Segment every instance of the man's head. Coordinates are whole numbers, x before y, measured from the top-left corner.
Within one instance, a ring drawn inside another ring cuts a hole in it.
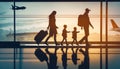
[[[89,11],[91,11],[88,7],[87,9],[86,7],[85,12],[89,13]]]

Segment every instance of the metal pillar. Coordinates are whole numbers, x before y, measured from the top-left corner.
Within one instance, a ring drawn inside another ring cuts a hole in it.
[[[14,43],[16,42],[16,22],[15,24],[16,20],[16,14],[15,9],[14,7],[13,11],[14,15]],[[14,44],[14,47],[14,69],[16,69],[16,49]],[[15,7],[15,1],[16,0],[13,0],[13,6]]]
[[[100,5],[100,45],[102,42],[102,17],[103,11],[102,13],[103,9],[103,3],[102,5],[103,2],[101,0]],[[100,49],[100,69],[102,69],[102,46]]]
[[[106,63],[105,67],[106,65],[105,69],[108,69],[108,1],[106,0],[106,32],[105,30],[106,38],[106,56],[105,54],[106,58],[105,57],[106,61],[105,65]]]

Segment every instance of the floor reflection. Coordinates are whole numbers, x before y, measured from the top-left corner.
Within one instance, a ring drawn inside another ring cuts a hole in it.
[[[43,63],[43,61],[46,62],[47,68],[47,69],[68,69],[68,65],[75,65],[77,69],[89,69],[89,49],[88,48],[84,48],[86,49],[84,50],[80,48],[74,48],[76,49],[70,48],[55,48],[54,51],[51,52],[51,49],[47,48],[44,50],[39,48],[37,49],[41,50],[36,52],[35,50],[35,55],[38,59],[39,61],[40,59],[40,63]],[[57,51],[60,49],[62,53],[61,55],[61,59],[60,60],[60,55],[57,55]],[[83,55],[83,60],[80,59],[81,56],[78,55],[78,52],[81,53],[82,57]],[[72,51],[71,55],[68,55],[68,49]],[[59,62],[61,61],[62,68],[61,68]],[[68,60],[69,60],[73,63],[69,64],[71,63],[68,63]],[[40,55],[37,55],[38,54]]]

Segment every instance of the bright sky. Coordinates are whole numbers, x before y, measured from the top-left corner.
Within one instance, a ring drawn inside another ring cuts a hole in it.
[[[45,18],[21,18],[17,19],[17,30],[21,31],[21,32],[25,30],[25,29],[28,30],[32,30],[34,29],[31,28],[36,28],[36,29],[33,30],[40,30],[38,29],[42,28],[41,29],[45,27],[47,27],[48,22],[48,18],[47,18],[50,13],[54,10],[58,11],[57,12],[57,16],[62,15],[73,15],[78,16],[79,14],[83,14],[85,10],[85,8],[90,8],[91,10],[89,14],[92,15],[99,15],[100,13],[100,3],[98,2],[17,2],[16,5],[19,6],[24,6],[28,9],[23,10],[19,10],[15,13],[18,15],[26,16],[29,15],[35,15],[39,16],[44,15],[47,17]],[[56,18],[57,20],[56,24],[59,26],[60,26],[59,31],[62,30],[63,27],[61,27],[65,24],[69,25],[70,26],[77,26],[77,18],[71,19],[67,18],[69,19],[61,18]],[[11,9],[11,4],[14,4],[11,2],[2,2],[0,3],[0,7],[2,10],[0,11],[0,15],[11,15],[12,18],[13,12]],[[13,19],[11,18],[0,18],[0,28],[4,29],[9,30],[10,27],[13,28]],[[109,5],[109,15],[120,15],[119,10],[120,12],[119,4],[120,6],[120,3],[118,2],[110,2]],[[90,18],[92,23],[95,27],[95,29],[90,31],[95,32],[99,33],[99,22],[100,24],[99,18],[95,19],[96,18]],[[119,18],[115,19],[119,26],[120,26],[120,22]],[[104,6],[103,11],[104,9],[103,13],[105,13],[105,3],[103,3],[103,8]],[[109,21],[110,28],[112,27]],[[67,28],[69,29],[69,28],[71,29],[72,27]],[[37,28],[35,27],[39,27]]]
[[[23,15],[27,14],[29,15],[31,14],[35,15],[36,14],[44,14],[49,15],[47,14],[51,13],[52,10],[56,10],[59,14],[78,14],[83,13],[85,8],[90,8],[92,10],[91,13],[92,14],[99,14],[100,4],[99,2],[16,2],[16,5],[19,6],[26,6],[27,8],[26,10],[22,11],[18,11],[17,15],[18,14],[25,14]],[[120,9],[119,7],[120,3],[118,2],[109,2],[109,13],[112,14],[119,14]],[[0,8],[4,10],[1,10],[0,12],[6,12],[7,14],[11,14],[12,11],[10,10],[12,2],[11,3],[9,2],[1,2],[0,4]],[[105,7],[105,3],[103,3],[104,8]]]
[[[26,10],[22,11],[18,11],[17,15],[18,14],[29,14],[27,15],[34,14],[32,15],[39,14],[46,14],[46,15],[50,14],[52,10],[56,10],[58,13],[59,14],[79,14],[85,11],[83,10],[86,8],[90,8],[92,10],[91,14],[99,14],[99,7],[98,9],[99,5],[99,2],[83,2],[85,3],[81,2],[28,2],[30,3],[26,2],[17,2],[16,5],[19,6],[25,6],[28,8]],[[10,9],[8,8],[10,8],[12,3],[0,3],[1,7],[2,8],[6,11],[10,11]],[[11,14],[11,12],[6,12],[9,14]]]

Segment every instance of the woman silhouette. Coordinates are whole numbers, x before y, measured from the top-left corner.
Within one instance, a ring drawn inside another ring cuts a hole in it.
[[[57,46],[58,44],[56,40],[57,29],[58,27],[56,25],[56,21],[55,16],[57,12],[55,11],[53,11],[49,16],[49,23],[47,29],[49,29],[49,35],[46,40],[45,43],[47,45],[49,44],[47,43],[50,37],[54,36],[54,41]]]

